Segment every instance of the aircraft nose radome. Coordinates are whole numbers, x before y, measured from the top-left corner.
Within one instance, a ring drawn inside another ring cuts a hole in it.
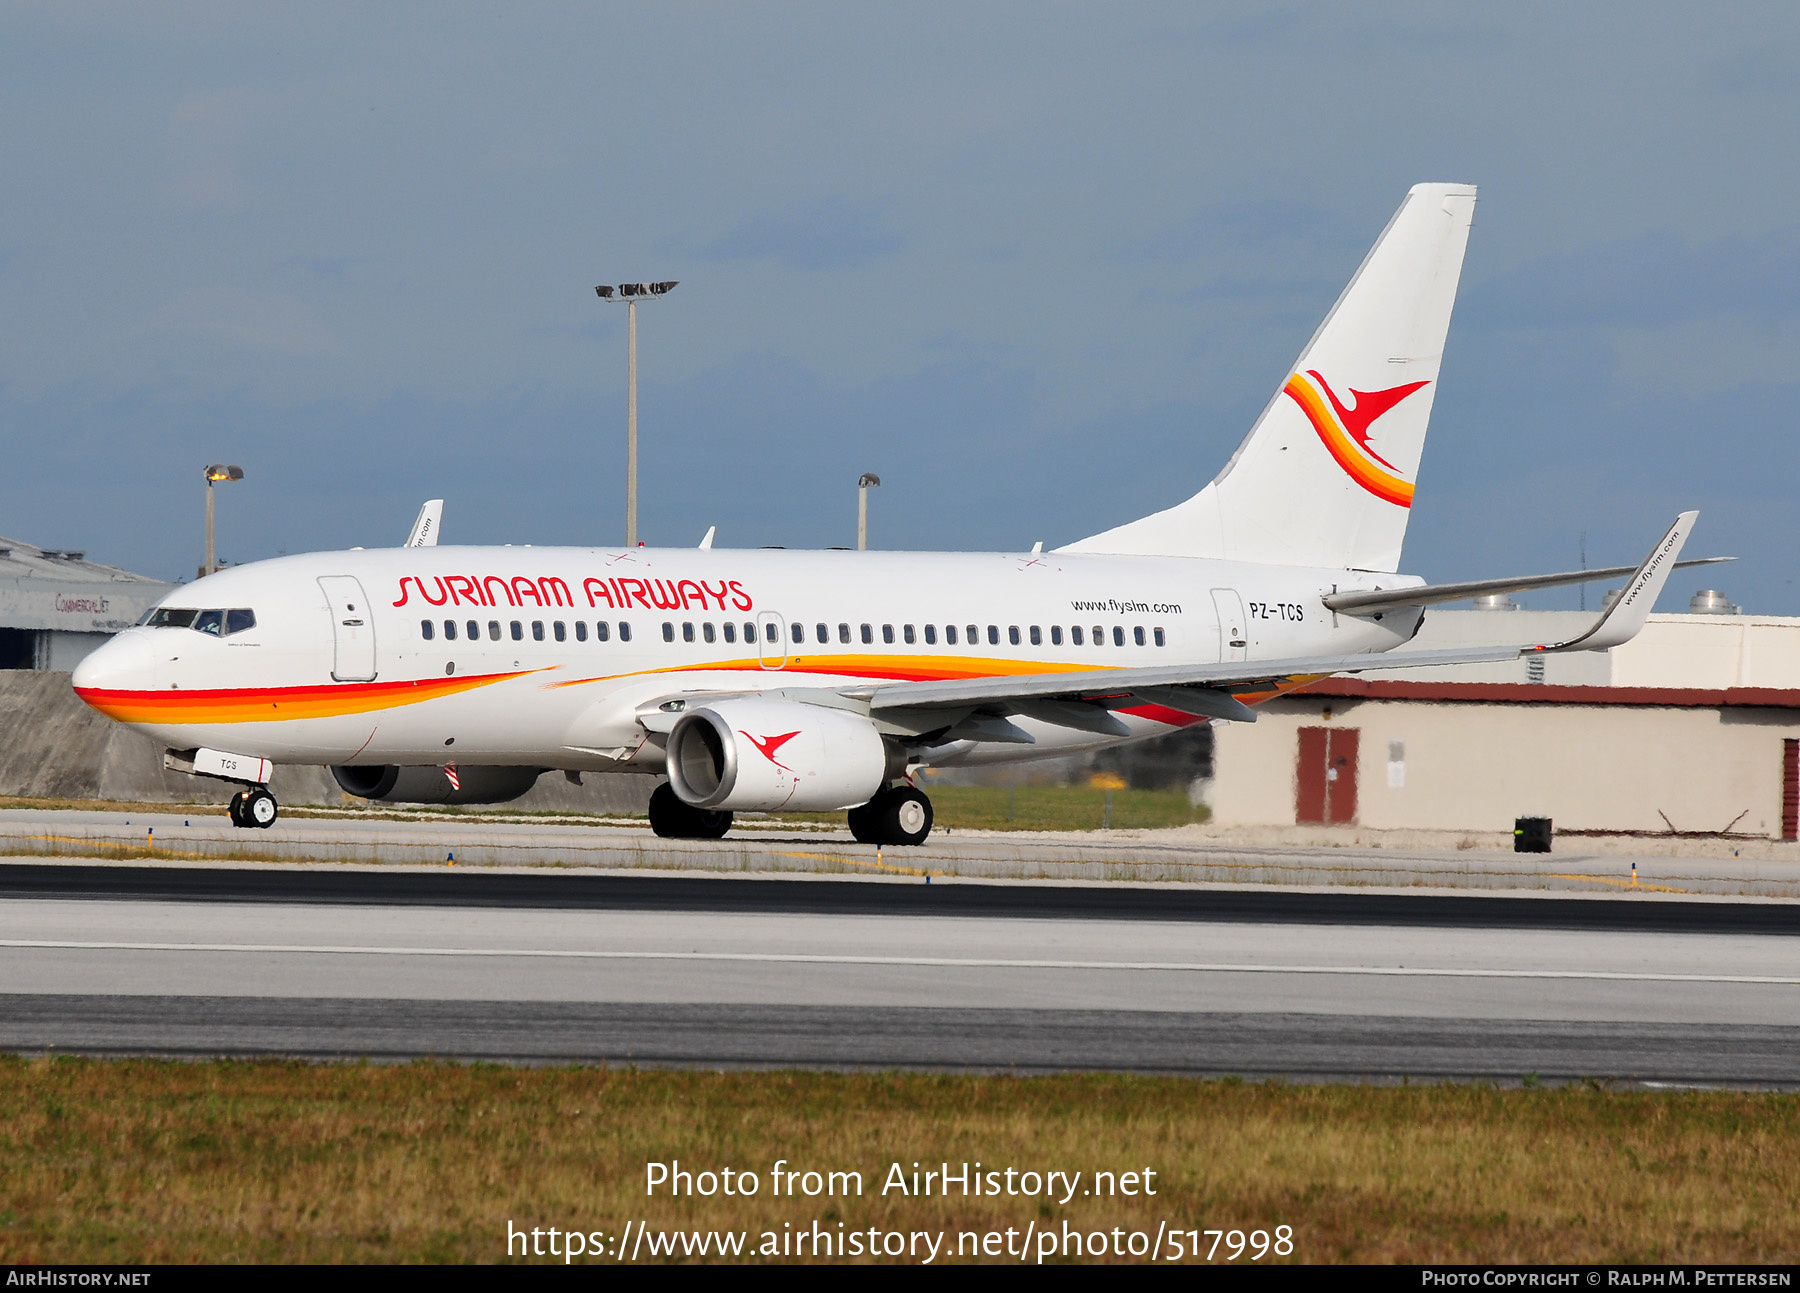
[[[152,677],[154,654],[150,643],[143,635],[127,632],[104,644],[80,661],[73,672],[72,685],[78,695],[93,691],[146,690],[153,687]]]

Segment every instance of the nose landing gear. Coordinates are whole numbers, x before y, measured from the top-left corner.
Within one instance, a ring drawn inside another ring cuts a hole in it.
[[[279,814],[278,804],[275,798],[265,787],[258,786],[235,793],[229,805],[229,814],[234,826],[242,828],[268,828],[276,822]]]
[[[867,804],[848,812],[849,825],[855,839],[862,843],[911,846],[922,844],[931,832],[934,816],[930,800],[924,793],[909,785],[895,785],[884,788]]]

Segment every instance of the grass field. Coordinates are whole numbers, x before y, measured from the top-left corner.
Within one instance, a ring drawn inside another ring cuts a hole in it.
[[[927,783],[925,787],[934,808],[935,829],[968,829],[1053,831],[1098,830],[1109,824],[1113,828],[1151,829],[1208,821],[1208,809],[1191,805],[1185,791],[1113,790],[1074,785],[964,786]],[[795,820],[843,821],[841,814],[785,814]]]
[[[785,1234],[787,1226],[949,1232],[949,1261],[959,1232],[1070,1226],[1083,1231],[1292,1227],[1294,1259],[1306,1261],[1792,1261],[1800,1256],[1800,1098],[1783,1094],[1254,1084],[1111,1076],[1034,1077],[661,1071],[463,1066],[0,1059],[0,1263],[222,1261],[492,1261],[505,1259],[507,1224],[619,1234],[628,1223]],[[1044,1199],[881,1195],[889,1165],[934,1167],[943,1160],[1044,1171],[1155,1170],[1155,1197]],[[689,1170],[728,1167],[760,1174],[757,1198],[645,1199],[645,1163],[677,1159]],[[861,1171],[861,1197],[771,1199],[767,1173],[778,1158],[798,1169]]]

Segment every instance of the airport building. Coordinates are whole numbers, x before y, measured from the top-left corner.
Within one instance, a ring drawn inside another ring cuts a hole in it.
[[[1258,707],[1257,724],[1219,724],[1211,800],[1219,826],[1353,825],[1373,829],[1510,833],[1516,817],[1551,817],[1557,834],[1698,834],[1795,840],[1800,824],[1800,618],[1740,615],[1714,593],[1693,600],[1698,613],[1652,615],[1638,638],[1608,652],[1572,653],[1497,664],[1384,671],[1360,677],[1335,677]],[[1567,640],[1593,619],[1583,612],[1430,611],[1415,646],[1419,649]]]
[[[41,548],[16,540],[0,538],[0,669],[68,671],[113,634],[135,623],[147,610],[170,591],[172,585],[85,559],[83,552]]]

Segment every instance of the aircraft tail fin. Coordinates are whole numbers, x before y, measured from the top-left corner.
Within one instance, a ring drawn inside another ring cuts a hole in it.
[[[1407,196],[1222,473],[1200,493],[1177,506],[1069,545],[1063,551],[1155,555],[1181,555],[1380,571],[1397,569],[1476,198],[1472,185],[1420,184]]]

